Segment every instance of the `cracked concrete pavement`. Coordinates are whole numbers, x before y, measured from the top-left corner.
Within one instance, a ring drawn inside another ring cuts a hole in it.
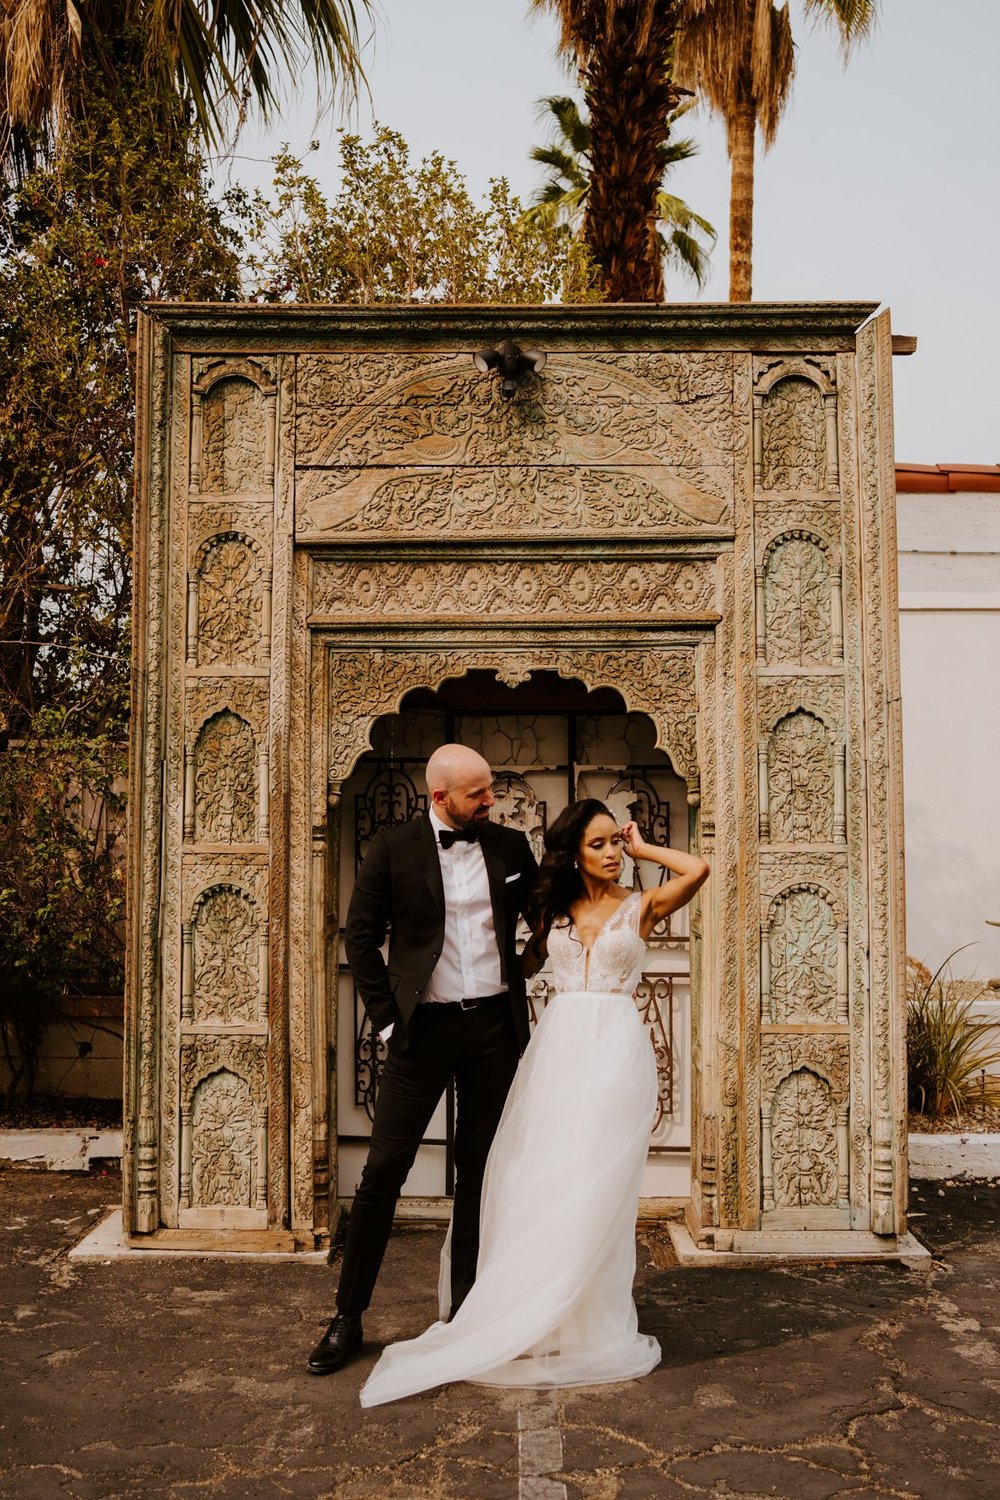
[[[375,1500],[525,1500],[542,1495],[581,1500],[738,1496],[745,1500],[989,1500],[1000,1492],[1000,1187],[991,1184],[917,1185],[914,1226],[936,1256],[930,1278],[888,1265],[830,1265],[764,1270],[678,1269],[661,1232],[641,1234],[636,1296],[641,1327],[661,1339],[664,1361],[645,1381],[544,1394],[455,1386],[364,1413],[356,1391],[383,1341],[419,1331],[432,1317],[439,1230],[404,1229],[394,1235],[366,1330],[366,1355],[334,1378],[310,1378],[304,1360],[330,1313],[336,1270],[314,1264],[155,1259],[99,1264],[69,1263],[65,1252],[118,1196],[115,1177],[0,1172],[0,1372],[0,1494],[7,1500],[223,1497],[227,1500]],[[523,1456],[554,1452],[557,1471]]]

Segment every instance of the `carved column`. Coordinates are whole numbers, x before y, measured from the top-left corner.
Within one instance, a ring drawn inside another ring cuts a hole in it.
[[[758,785],[759,807],[759,836],[762,842],[768,842],[770,838],[769,789],[767,745],[766,740],[760,740],[758,744]]]
[[[184,748],[183,820],[183,832],[185,840],[193,840],[195,835],[195,754],[193,746],[189,745]]]
[[[187,640],[186,663],[189,668],[197,667],[198,639],[198,575],[196,570],[192,569],[188,576],[187,609]]]
[[[194,935],[192,922],[188,921],[182,924],[182,983],[181,1016],[182,1024],[190,1023],[193,1019],[194,973]]]

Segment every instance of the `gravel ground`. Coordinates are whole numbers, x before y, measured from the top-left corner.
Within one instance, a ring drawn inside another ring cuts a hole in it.
[[[677,1268],[657,1232],[640,1236],[636,1290],[640,1327],[661,1339],[664,1361],[645,1381],[545,1394],[456,1385],[365,1413],[357,1403],[358,1388],[384,1341],[417,1333],[432,1317],[440,1230],[395,1233],[366,1328],[367,1349],[335,1378],[309,1377],[304,1360],[331,1310],[336,1268],[289,1263],[146,1259],[100,1264],[69,1263],[65,1252],[118,1196],[117,1177],[0,1171],[0,1492],[5,1500],[231,1500],[635,1500],[704,1497],[708,1500],[988,1500],[1000,1492],[1000,1187],[994,1184],[914,1185],[913,1227],[935,1255],[929,1278],[891,1265],[818,1265],[754,1270]]]

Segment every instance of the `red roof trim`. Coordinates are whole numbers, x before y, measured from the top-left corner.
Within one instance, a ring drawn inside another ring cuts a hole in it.
[[[896,488],[899,493],[932,493],[965,492],[989,493],[1000,492],[1000,465],[943,464],[927,465],[896,463]]]

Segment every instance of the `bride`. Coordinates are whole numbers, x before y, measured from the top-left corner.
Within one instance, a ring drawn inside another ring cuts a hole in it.
[[[635,1218],[657,1096],[656,1060],[632,997],[642,973],[646,941],[655,925],[688,902],[710,873],[700,858],[643,842],[633,821],[621,828],[601,802],[587,798],[566,808],[548,831],[533,904],[534,930],[525,955],[532,973],[549,957],[557,991],[545,1008],[515,1077],[489,1156],[483,1188],[476,1283],[449,1323],[449,1235],[444,1247],[440,1283],[441,1317],[421,1337],[387,1346],[360,1395],[362,1406],[374,1406],[452,1381],[467,1380],[498,1386],[565,1386],[619,1381],[647,1374],[660,1361],[657,1340],[639,1333],[632,1291],[635,1266]],[[624,855],[661,865],[678,877],[647,891],[627,893],[618,885]]]

